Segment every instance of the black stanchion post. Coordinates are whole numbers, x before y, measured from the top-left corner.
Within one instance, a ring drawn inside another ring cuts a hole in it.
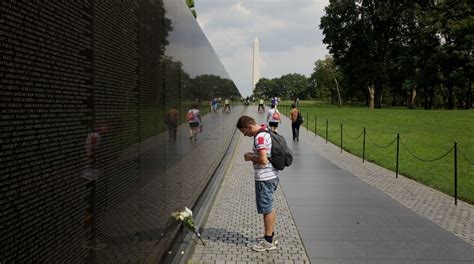
[[[315,131],[314,130],[315,136],[316,138],[317,136],[317,116],[315,116],[315,121],[314,125]]]
[[[366,129],[364,126],[363,133],[363,148],[362,159],[363,164],[365,160],[365,150],[366,134]]]
[[[455,201],[455,205],[457,205],[457,142],[454,142],[454,187]]]
[[[309,112],[307,112],[306,115],[307,115],[306,120],[307,120],[306,124],[307,132],[309,129]]]
[[[398,178],[399,168],[399,143],[400,137],[398,132],[397,135],[397,146],[396,161],[396,178]]]
[[[328,135],[328,118],[326,121],[326,143],[327,145]]]
[[[315,117],[317,116],[314,116],[314,135],[316,138],[316,131],[317,133],[316,128],[316,121],[319,120]]]
[[[343,130],[342,132],[343,126],[341,122],[340,127],[340,151],[342,154],[343,147],[343,143],[342,139],[343,135]]]

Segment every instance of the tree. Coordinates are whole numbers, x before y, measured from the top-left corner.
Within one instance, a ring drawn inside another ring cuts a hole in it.
[[[190,94],[187,90],[192,90],[192,86],[188,85],[190,78],[188,74],[183,70],[183,64],[179,61],[173,61],[173,58],[169,56],[162,56],[160,60],[160,66],[162,70],[163,74],[163,90],[162,94],[163,98],[163,102],[171,102],[174,104],[178,102],[182,98],[186,98]]]
[[[396,47],[390,57],[390,70],[389,81],[392,88],[392,94],[393,98],[392,103],[394,106],[398,104],[397,95],[405,98],[404,102],[410,108],[415,107],[415,100],[417,91],[423,93],[424,109],[431,109],[433,103],[435,88],[439,80],[439,68],[437,56],[440,43],[436,33],[434,17],[432,13],[433,5],[432,1],[418,1],[413,7],[405,9],[399,16],[402,25]]]
[[[294,73],[292,74],[287,74],[282,76],[276,80],[276,84],[277,90],[273,96],[292,98],[296,97],[301,98],[305,98],[307,94],[308,84],[308,79],[303,75]]]
[[[307,92],[309,97],[312,98],[316,98],[317,96],[317,85],[318,83],[316,74],[313,70],[313,72],[309,78],[308,79],[308,88]]]
[[[471,85],[473,73],[473,56],[472,52],[473,48],[474,32],[474,18],[473,9],[474,5],[472,1],[464,0],[447,0],[441,1],[435,5],[435,12],[433,12],[436,16],[437,22],[438,36],[441,42],[440,50],[440,54],[442,78],[447,90],[447,109],[454,109],[455,90],[456,86],[462,89],[459,93],[461,98],[466,101],[470,102],[471,91],[472,89]]]
[[[265,78],[261,78],[256,85],[254,96],[261,97],[275,97],[273,96],[282,97],[294,97],[305,98],[308,93],[308,89],[309,85],[308,80],[304,75],[295,73],[284,75],[278,78],[269,79]]]
[[[185,0],[186,3],[194,17],[195,18],[197,18],[197,14],[195,8],[195,4],[194,0]]]
[[[359,79],[357,87],[362,90],[365,87],[374,85],[375,105],[376,108],[381,108],[382,104],[382,100],[383,88],[387,86],[389,78],[389,59],[392,53],[397,46],[399,41],[398,36],[401,29],[401,13],[412,6],[412,1],[393,1],[371,0],[347,1],[331,0],[329,5],[325,9],[326,14],[321,19],[320,27],[323,31],[324,37],[323,42],[327,44],[331,55],[333,55],[335,63],[340,66],[345,74],[351,79]],[[359,75],[355,76],[356,71]]]
[[[311,79],[316,79],[316,94],[317,98],[324,99],[331,99],[332,103],[337,97],[340,106],[341,104],[341,95],[339,82],[343,79],[342,74],[338,68],[335,64],[333,58],[327,55],[324,60],[316,60],[315,65]]]
[[[254,94],[257,98],[268,97],[274,96],[274,95],[276,91],[276,84],[274,80],[272,80],[265,78],[261,78],[257,83],[255,89]]]
[[[344,91],[346,96],[352,96],[361,92],[374,97],[376,109],[382,106],[382,98],[392,97],[392,105],[404,103],[414,108],[417,94],[421,95],[425,110],[431,108],[438,93],[443,96],[446,108],[453,109],[456,101],[459,106],[470,107],[472,92],[472,77],[474,73],[473,51],[474,27],[473,1],[465,0],[402,0],[398,1],[366,0],[347,1],[331,0],[329,5],[324,9],[326,13],[321,19],[320,27],[324,34],[323,42],[327,44],[335,63],[344,75]],[[373,94],[367,93],[373,89]]]
[[[191,99],[198,98],[202,99],[216,97],[224,98],[228,98],[231,96],[239,96],[240,94],[238,90],[233,81],[229,79],[221,78],[220,76],[208,74],[204,74],[195,77],[192,81],[192,88],[189,95],[186,96]]]

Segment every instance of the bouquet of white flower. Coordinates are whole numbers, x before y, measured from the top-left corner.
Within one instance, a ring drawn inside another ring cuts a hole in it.
[[[206,244],[202,238],[198,228],[195,224],[193,219],[192,216],[192,212],[189,208],[185,207],[184,211],[177,211],[172,213],[171,216],[174,220],[178,221],[178,220],[183,222],[184,226],[194,233],[199,239],[205,247]]]

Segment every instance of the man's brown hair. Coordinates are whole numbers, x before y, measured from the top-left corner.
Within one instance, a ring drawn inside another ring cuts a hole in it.
[[[240,117],[236,125],[236,126],[238,129],[242,129],[248,127],[250,125],[256,125],[256,122],[252,117],[248,116],[244,116]]]

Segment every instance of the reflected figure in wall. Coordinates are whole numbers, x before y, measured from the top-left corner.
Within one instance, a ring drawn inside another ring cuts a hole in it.
[[[88,194],[85,198],[87,206],[84,213],[84,226],[86,233],[87,240],[82,247],[89,249],[89,253],[86,262],[94,262],[95,255],[95,251],[104,248],[105,244],[101,243],[97,238],[96,230],[97,222],[96,194],[97,190],[97,182],[100,174],[100,170],[98,162],[100,153],[100,149],[104,147],[107,143],[105,135],[108,130],[108,126],[104,125],[101,125],[91,131],[87,136],[85,141],[86,161],[86,165],[80,177],[85,180],[85,185],[88,190]]]
[[[187,116],[187,120],[189,124],[190,131],[190,135],[189,139],[192,140],[196,141],[197,140],[197,136],[198,128],[201,132],[202,130],[202,126],[201,119],[200,110],[198,110],[198,107],[195,103],[190,110],[188,112]]]
[[[167,126],[168,130],[169,138],[169,142],[176,141],[177,131],[178,122],[179,118],[179,113],[176,108],[176,106],[172,106],[170,110],[165,114],[165,119],[164,121]]]
[[[196,103],[198,107],[201,107],[201,99],[200,98],[196,98],[195,100],[195,104]]]

